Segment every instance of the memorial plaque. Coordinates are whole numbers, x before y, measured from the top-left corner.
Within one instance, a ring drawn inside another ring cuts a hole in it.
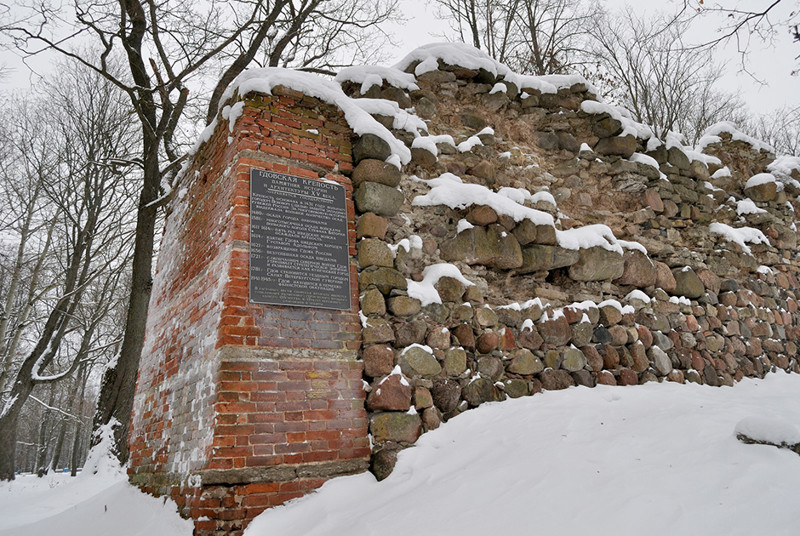
[[[345,187],[334,182],[303,178],[261,170],[251,169],[250,206],[250,274],[249,278],[250,302],[332,309],[349,310],[351,306],[348,235]]]

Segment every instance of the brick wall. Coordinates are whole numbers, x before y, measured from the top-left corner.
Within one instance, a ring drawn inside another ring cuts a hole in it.
[[[223,120],[199,151],[177,188],[177,194],[169,208],[155,281],[131,429],[131,480],[152,493],[172,495],[184,514],[196,519],[196,534],[235,534],[265,508],[299,496],[321,485],[328,477],[366,470],[369,454],[361,362],[357,360],[360,335],[355,247],[355,217],[350,180],[339,173],[352,171],[350,131],[340,111],[317,100],[277,87],[273,96],[247,94],[244,110],[232,129]],[[351,311],[337,311],[250,303],[248,296],[249,252],[249,180],[252,167],[307,178],[323,177],[346,186],[351,266]]]

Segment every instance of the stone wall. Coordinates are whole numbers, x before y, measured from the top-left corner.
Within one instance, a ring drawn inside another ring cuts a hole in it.
[[[796,343],[800,336],[796,212],[800,190],[800,161],[775,159],[769,148],[726,125],[716,126],[696,149],[683,146],[674,134],[660,140],[618,108],[598,102],[590,85],[578,77],[521,77],[477,53],[436,55],[434,48],[413,54],[396,68],[344,69],[337,82],[300,80],[281,70],[264,70],[248,78],[251,90],[233,96],[185,175],[167,220],[133,421],[131,480],[147,489],[174,496],[185,514],[195,518],[198,532],[236,533],[262,509],[315,489],[331,476],[370,468],[380,480],[391,472],[398,452],[450,418],[482,404],[571,386],[624,385],[669,381],[723,386],[779,368],[800,373]],[[307,177],[325,176],[351,188],[353,311],[346,312],[254,305],[247,296],[249,168],[253,167]]]
[[[547,80],[558,87],[545,94],[535,87],[521,87],[474,65],[451,65],[439,58],[439,68],[416,76],[417,89],[402,91],[385,81],[364,91],[359,79],[343,85],[350,96],[392,99],[425,118],[437,149],[401,131],[392,131],[412,147],[413,161],[398,174],[379,151],[355,163],[354,185],[387,191],[398,184],[404,195],[402,203],[380,195],[357,203],[361,302],[364,324],[361,354],[370,391],[367,400],[373,444],[372,469],[379,479],[390,473],[398,451],[414,443],[420,434],[479,404],[577,385],[632,385],[654,381],[693,382],[721,386],[777,368],[798,372],[798,268],[795,220],[800,169],[764,186],[744,188],[749,177],[766,171],[775,156],[756,141],[748,142],[733,128],[705,141],[704,154],[670,139],[660,144],[646,137],[649,129],[628,119],[620,109],[597,102],[587,83],[555,77]],[[711,230],[712,222],[760,230],[770,243],[744,243],[748,251]],[[555,226],[520,217],[490,196],[502,191],[521,205],[551,214]],[[613,234],[607,244],[570,245],[566,231]],[[486,186],[476,197],[446,186],[441,177],[453,173],[465,184]],[[412,285],[433,284],[441,303],[428,303]],[[429,266],[451,263],[461,272],[438,278]],[[410,237],[417,247],[396,247]],[[460,144],[479,138],[468,151]],[[414,72],[416,63],[407,63],[406,72]]]

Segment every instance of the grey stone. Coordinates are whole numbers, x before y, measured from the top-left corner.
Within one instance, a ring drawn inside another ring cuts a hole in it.
[[[358,261],[359,265],[362,269],[372,266],[380,266],[392,268],[394,265],[394,256],[391,250],[385,242],[376,238],[365,238],[357,243],[358,255]]]
[[[375,476],[378,481],[381,481],[390,475],[393,470],[397,460],[397,449],[389,448],[383,448],[385,449],[380,449],[373,453],[370,462],[370,470]]]
[[[504,382],[504,389],[506,394],[511,398],[518,398],[529,394],[529,384],[524,380],[516,378],[508,379]]]
[[[648,357],[654,368],[660,376],[665,376],[671,372],[673,368],[671,360],[665,352],[658,346],[652,346],[647,352]]]
[[[690,161],[688,157],[680,148],[674,146],[668,149],[668,163],[682,170],[688,170],[690,167]]]
[[[537,244],[527,247],[522,250],[522,265],[519,271],[522,273],[526,273],[542,271],[547,271],[570,266],[578,262],[580,255],[579,250],[571,250],[555,246]]]
[[[497,388],[491,380],[487,378],[480,377],[471,381],[463,390],[462,396],[471,406],[475,407],[485,402],[497,401],[503,400],[504,396],[502,392]]]
[[[406,349],[402,352],[399,358],[399,364],[404,375],[411,377],[416,376],[431,377],[439,374],[442,370],[441,366],[433,355],[417,345]]]
[[[442,413],[448,413],[456,409],[461,397],[461,388],[458,382],[452,379],[437,379],[433,381],[433,385],[431,389],[431,393],[435,407],[439,409]]]
[[[592,133],[599,138],[609,138],[613,136],[616,136],[622,132],[623,128],[621,122],[613,118],[607,114],[602,114],[596,117],[599,117],[592,125]]]
[[[685,267],[681,269],[676,269],[672,271],[676,284],[675,289],[671,293],[677,296],[684,296],[691,299],[697,299],[705,293],[705,287],[700,279],[691,267]]]
[[[393,268],[383,267],[373,267],[363,270],[359,275],[359,287],[362,292],[373,286],[385,295],[388,295],[392,289],[407,290],[407,280],[402,274]]]
[[[358,187],[364,181],[380,183],[391,187],[395,187],[400,183],[401,177],[400,170],[394,165],[381,160],[371,159],[365,159],[358,164],[353,171],[351,178],[354,187]]]
[[[544,365],[541,360],[537,357],[528,349],[521,349],[514,352],[512,359],[508,362],[507,369],[509,373],[524,375],[538,374],[544,370]]]
[[[600,139],[594,148],[595,153],[602,155],[616,155],[624,158],[628,158],[636,151],[637,145],[636,138],[630,135],[618,136]]]
[[[374,134],[365,134],[358,139],[352,146],[353,161],[357,164],[366,159],[376,159],[384,162],[391,154],[391,150],[389,145],[386,141]]]
[[[396,214],[403,203],[404,199],[403,193],[392,187],[377,183],[371,182],[364,182],[356,189],[354,197],[356,208],[361,212],[372,212],[381,216],[393,216]]]
[[[571,278],[577,281],[589,281],[612,280],[619,278],[624,273],[624,261],[623,256],[617,253],[598,246],[579,250],[579,261],[569,267],[569,274]]]
[[[467,367],[467,358],[465,350],[458,348],[451,348],[445,355],[443,362],[443,369],[444,375],[451,377],[455,377],[459,376],[465,372]]]
[[[582,351],[573,347],[571,347],[564,350],[561,365],[562,368],[570,372],[575,372],[583,369],[587,364],[587,360]]]
[[[450,261],[460,260],[469,264],[477,264],[502,269],[510,269],[522,266],[522,252],[518,242],[512,235],[505,232],[500,226],[492,225],[488,229],[481,227],[474,227],[463,231],[454,238],[441,244],[440,248],[442,259]]]

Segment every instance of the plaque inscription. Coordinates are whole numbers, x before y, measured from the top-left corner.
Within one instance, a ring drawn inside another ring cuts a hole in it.
[[[349,310],[351,306],[348,236],[345,188],[335,183],[292,176],[263,170],[251,169],[250,182],[250,268],[249,280],[250,301],[258,303],[332,309]]]

